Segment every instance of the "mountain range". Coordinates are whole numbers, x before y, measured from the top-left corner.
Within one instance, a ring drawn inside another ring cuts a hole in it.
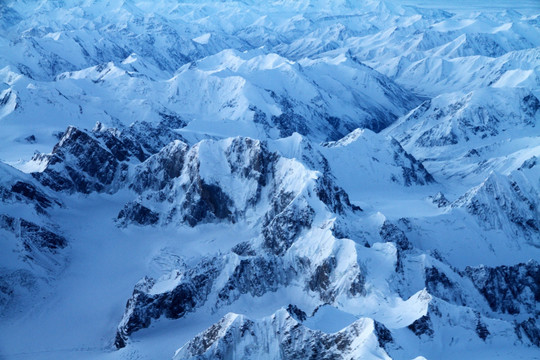
[[[73,1],[5,0],[0,8],[0,359],[438,359],[539,359],[540,335],[540,7],[534,2],[512,8],[502,0],[470,4],[414,1],[242,0],[212,1],[77,0]]]

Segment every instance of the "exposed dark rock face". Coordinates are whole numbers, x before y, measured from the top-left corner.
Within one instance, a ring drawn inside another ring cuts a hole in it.
[[[273,218],[271,214],[276,214],[273,210],[266,214],[264,222],[263,235],[265,248],[277,255],[283,255],[290,247],[294,241],[300,234],[305,229],[311,226],[315,213],[313,209],[306,204],[302,206],[291,202],[286,208],[278,212]],[[285,194],[285,198],[289,197]]]
[[[297,114],[294,110],[295,106],[289,99],[285,98],[279,98],[275,93],[271,92],[271,96],[279,103],[280,103],[282,112],[279,116],[271,116],[271,122],[279,129],[281,137],[286,137],[290,136],[295,132],[296,132],[302,135],[306,135],[310,132],[307,126],[307,122],[305,118],[301,115]]]
[[[212,258],[202,262],[196,267],[189,270],[183,274],[178,274],[178,276],[182,275],[182,279],[179,284],[169,291],[158,293],[152,293],[152,287],[155,283],[155,279],[145,278],[138,283],[135,288],[132,296],[128,301],[126,305],[126,310],[122,321],[118,327],[115,343],[116,348],[121,348],[125,346],[128,336],[136,331],[149,326],[152,319],[156,319],[163,315],[168,318],[175,319],[179,318],[192,311],[198,306],[202,305],[206,300],[215,279],[219,274],[222,263],[220,259],[216,258]]]
[[[521,265],[514,262],[540,257],[540,182],[539,149],[540,101],[538,97],[540,42],[540,15],[532,13],[529,4],[494,6],[475,4],[473,14],[453,14],[435,7],[402,6],[395,1],[227,1],[76,1],[34,1],[0,0],[1,85],[0,90],[0,155],[22,169],[40,171],[24,177],[0,168],[0,329],[2,353],[30,357],[84,354],[80,346],[100,343],[118,304],[105,287],[116,284],[112,296],[126,289],[124,283],[140,272],[171,275],[144,279],[134,288],[116,333],[115,346],[128,348],[113,355],[94,346],[86,355],[109,358],[136,358],[151,350],[158,359],[176,340],[179,347],[194,328],[234,309],[258,319],[231,314],[199,334],[176,353],[175,359],[386,359],[451,357],[449,353],[525,357],[540,348],[540,259]],[[17,294],[18,288],[37,288],[31,309],[18,302],[17,317],[5,322],[1,309]],[[80,125],[99,117],[119,128],[98,123],[92,131],[71,127],[60,133],[51,129],[70,119]],[[36,155],[32,164],[15,158],[55,138],[59,141],[50,154]],[[72,333],[63,327],[75,311],[75,320],[96,316]],[[73,260],[65,275],[40,265],[63,261]],[[56,330],[40,339],[31,339],[41,327]],[[61,225],[78,240],[72,243],[62,236]],[[242,137],[228,138],[232,133],[256,136],[269,142]],[[483,263],[508,266],[467,268],[463,266]],[[110,229],[113,211],[117,226],[133,228]],[[417,93],[433,98],[416,107],[422,100]],[[470,192],[454,203],[467,186]],[[276,312],[262,320],[259,314]]]
[[[307,318],[307,314],[295,305],[291,304],[289,304],[287,308],[287,310],[289,313],[296,321],[301,322],[305,321]]]
[[[126,226],[131,223],[142,225],[152,225],[156,224],[159,220],[159,214],[144,206],[137,202],[128,202],[124,207],[119,213],[117,217],[117,222],[122,226]]]
[[[233,213],[233,209],[234,203],[229,197],[218,185],[211,184],[207,184],[200,178],[198,182],[189,187],[185,195],[185,200],[182,205],[183,215],[183,220],[193,227],[202,222],[211,222],[215,220],[228,220],[234,223],[236,218]]]
[[[454,304],[465,305],[465,301],[463,298],[462,291],[459,285],[453,281],[441,270],[436,267],[427,267],[425,270],[425,280],[426,288],[429,293],[439,298]]]
[[[330,278],[332,273],[335,269],[337,265],[337,261],[335,257],[332,257],[325,260],[322,264],[315,268],[315,270],[308,284],[310,290],[321,294],[321,299],[326,302],[332,301],[332,293],[329,291],[331,283]]]
[[[317,195],[322,202],[328,206],[331,211],[337,214],[343,214],[346,209],[351,209],[354,211],[362,211],[361,207],[351,204],[348,194],[344,190],[339,187],[335,185],[331,179],[329,174],[325,174],[317,180],[317,188],[316,186]]]
[[[442,208],[450,205],[451,204],[448,200],[444,195],[443,193],[439,192],[436,195],[431,198],[432,202],[438,206],[436,207]]]
[[[429,306],[428,313],[407,327],[419,337],[425,334],[431,337],[436,336],[440,328],[448,325],[448,317],[455,319],[449,322],[458,321],[468,322],[468,329],[474,329],[478,337],[484,341],[488,341],[493,332],[491,319],[498,319],[510,326],[511,322],[507,320],[509,315],[516,315],[521,314],[530,318],[526,321],[514,322],[515,331],[517,337],[515,341],[538,346],[535,336],[539,331],[536,325],[538,321],[538,307],[540,300],[540,265],[534,259],[528,262],[510,266],[486,267],[488,266],[468,267],[462,271],[433,265],[425,268],[425,283],[426,289],[433,298]]]
[[[268,292],[276,292],[280,287],[289,283],[295,274],[294,269],[287,268],[282,259],[275,257],[268,258],[260,257],[254,257],[247,259],[242,259],[235,269],[225,285],[218,293],[218,305],[225,304],[229,304],[236,300],[241,294],[249,294],[253,296],[259,297]]]
[[[520,171],[526,170],[527,169],[531,169],[534,167],[539,165],[540,163],[540,162],[537,156],[532,156],[532,157],[523,162],[523,164],[517,169]]]
[[[259,186],[255,193],[255,197],[248,202],[253,206],[259,200],[261,188],[266,186],[271,174],[272,167],[277,159],[278,155],[269,151],[266,144],[258,140],[254,140],[250,138],[235,138],[225,152],[226,157],[232,174],[238,174],[241,178],[248,179],[252,179],[256,180]]]
[[[485,341],[490,334],[490,333],[488,329],[481,319],[479,315],[478,318],[476,328],[476,332],[481,339]]]
[[[362,296],[366,295],[365,283],[366,281],[363,271],[359,271],[354,279],[351,283],[351,285],[349,289],[349,293],[353,296]]]
[[[422,134],[415,142],[417,146],[424,147],[430,147],[443,146],[454,145],[458,143],[459,139],[457,135],[453,131],[443,132],[444,124],[441,124],[430,129],[422,133]]]
[[[142,121],[136,121],[128,127],[120,129],[106,128],[99,124],[94,128],[93,132],[99,136],[99,132],[110,132],[122,142],[128,152],[134,155],[138,160],[142,162],[152,155],[157,153],[165,146],[176,140],[180,140],[185,142],[182,136],[174,130],[184,127],[186,124],[179,116],[163,113],[163,120],[156,124]]]
[[[21,218],[15,218],[8,215],[0,214],[0,228],[4,229],[13,233],[17,238],[21,240],[25,250],[31,253],[34,249],[41,250],[46,250],[51,252],[55,252],[59,249],[65,248],[67,245],[67,240],[62,236],[46,228]]]
[[[431,174],[424,168],[423,164],[410,154],[404,150],[400,143],[396,139],[391,139],[391,145],[394,151],[394,158],[395,164],[402,167],[402,173],[405,186],[410,186],[414,184],[423,185],[436,182],[435,181]]]
[[[411,324],[408,327],[414,334],[420,337],[420,336],[425,335],[429,337],[430,337],[434,334],[433,327],[429,314],[425,315],[420,318],[416,320]]]
[[[10,242],[13,249],[18,253],[22,263],[14,267],[10,264],[0,264],[0,315],[10,315],[10,306],[32,297],[43,283],[48,281],[49,276],[56,275],[64,267],[66,258],[63,251],[68,245],[67,239],[51,226],[42,226],[25,219],[4,214],[0,214],[0,239],[6,247],[5,251],[9,251],[7,246]]]
[[[160,190],[167,186],[172,179],[178,178],[181,174],[184,164],[184,158],[187,152],[188,148],[187,144],[177,140],[172,142],[166,146],[156,154],[147,159],[143,164],[139,165],[136,169],[136,173],[130,185],[131,188],[140,193],[150,190]]]
[[[39,163],[45,163],[45,171],[33,173],[34,177],[43,184],[57,191],[79,192],[87,194],[93,192],[114,192],[127,180],[129,164],[142,162],[161,149],[168,143],[182,137],[169,128],[175,124],[166,125],[161,123],[157,125],[153,125],[146,123],[136,123],[125,129],[108,128],[98,122],[92,131],[81,130],[72,126],[67,129],[53,149],[52,154],[36,154],[32,160]],[[175,169],[172,165],[174,158],[163,164],[166,174],[173,177]],[[144,172],[135,183],[139,190],[145,185],[160,185],[145,183]]]
[[[526,116],[525,119],[527,120],[526,124],[534,126],[535,125],[534,116],[540,109],[540,100],[536,96],[531,93],[524,96],[521,101],[521,109]]]
[[[31,179],[28,179],[29,181],[18,180],[13,183],[7,183],[3,185],[0,185],[0,201],[8,203],[20,202],[28,204],[33,206],[37,213],[43,215],[47,214],[47,210],[52,207],[61,207],[62,203],[58,200],[48,195],[32,183]]]
[[[178,140],[169,144],[160,151],[135,167],[130,182],[130,188],[141,194],[145,194],[145,199],[152,202],[169,203],[169,213],[163,217],[167,223],[177,221],[183,222],[193,227],[200,223],[219,221],[237,222],[246,212],[259,205],[264,188],[271,197],[271,208],[264,218],[264,227],[273,227],[276,234],[265,233],[267,245],[276,249],[276,254],[283,253],[290,245],[291,239],[298,235],[302,228],[309,227],[313,210],[307,206],[294,204],[292,200],[296,195],[279,189],[282,179],[276,178],[276,168],[279,157],[276,153],[269,151],[266,144],[257,140],[239,137],[221,142],[203,141],[190,148],[184,143]],[[231,193],[230,185],[202,176],[203,172],[208,173],[206,159],[200,159],[201,151],[204,152],[212,146],[219,146],[231,179],[234,183],[253,184],[246,193],[242,203],[235,203],[238,193]],[[333,212],[341,214],[348,210],[357,211],[362,210],[351,203],[345,191],[334,184],[326,163],[326,173],[318,178],[315,191],[321,201]],[[287,221],[286,217],[294,217],[297,222]]]
[[[312,209],[302,202],[296,203],[291,196],[285,196],[274,204],[275,210],[268,211],[267,215],[278,213],[263,228],[262,242],[263,249],[254,249],[252,245],[244,243],[239,244],[232,250],[243,257],[228,276],[224,286],[213,290],[217,294],[215,306],[219,307],[234,302],[242,295],[261,296],[268,292],[277,291],[280,287],[289,285],[296,279],[303,279],[297,271],[307,271],[305,275],[311,272],[309,261],[297,269],[290,263],[285,262],[282,256],[297,238],[302,230],[311,224],[313,213]],[[200,264],[195,268],[202,270],[183,274],[182,279],[192,279],[183,281],[172,290],[152,295],[150,290],[152,283],[144,289],[139,286],[134,292],[133,296],[128,302],[123,320],[119,327],[116,343],[118,347],[124,346],[127,339],[131,333],[149,325],[151,320],[162,315],[173,318],[181,317],[186,313],[207,303],[207,297],[216,277],[223,271],[224,260],[215,258]],[[316,268],[314,277],[306,279],[305,286],[320,294],[321,299],[332,300],[334,290],[329,279],[336,264],[336,258],[329,258]],[[351,294],[356,295],[362,294],[363,284],[354,282],[351,286]],[[195,276],[204,276],[204,281],[197,281]],[[293,203],[287,204],[287,200]]]
[[[419,147],[435,147],[450,146],[470,141],[472,139],[484,139],[496,136],[507,130],[514,128],[535,127],[535,117],[540,101],[527,89],[515,89],[511,92],[507,92],[505,96],[512,98],[516,105],[512,110],[503,102],[499,100],[501,96],[500,90],[493,88],[487,88],[490,90],[477,90],[464,95],[458,99],[447,99],[443,97],[438,97],[425,102],[407,116],[405,121],[414,124],[421,124],[413,129],[419,135],[415,141],[415,145]],[[408,134],[404,141],[409,142],[412,134]],[[489,101],[483,100],[489,97]]]
[[[18,181],[12,185],[11,190],[12,194],[17,194],[25,198],[30,201],[35,201],[41,209],[45,209],[53,206],[53,202],[41,191],[31,184],[20,181]],[[56,203],[58,206],[59,204],[57,201]]]
[[[383,224],[380,229],[379,234],[384,241],[395,243],[397,251],[396,272],[403,273],[403,263],[404,251],[411,250],[412,246],[403,230],[402,231],[399,227],[387,220]]]
[[[231,304],[243,295],[248,294],[255,297],[259,297],[299,281],[304,283],[299,285],[309,289],[319,295],[321,303],[332,302],[337,290],[330,278],[337,276],[333,273],[337,265],[337,260],[333,257],[327,258],[313,270],[308,259],[295,259],[302,265],[296,268],[282,257],[271,254],[244,257],[238,258],[231,256],[206,259],[187,272],[177,275],[183,279],[171,289],[158,293],[153,293],[152,288],[156,281],[145,278],[138,284],[126,306],[124,317],[118,328],[116,347],[123,347],[128,338],[133,332],[149,326],[152,320],[163,316],[174,319],[179,318],[201,306],[209,306],[216,308]],[[357,279],[352,282],[350,293],[353,297],[365,294],[364,279],[360,272]],[[300,320],[305,319],[307,314],[291,305],[289,310]],[[216,280],[219,275],[221,286],[216,288]],[[229,271],[231,262],[235,264],[234,269]],[[210,291],[217,296],[210,299]],[[242,252],[242,245],[238,251]]]
[[[240,137],[221,142],[203,141],[190,148],[184,143],[178,140],[171,143],[141,164],[136,166],[130,187],[138,193],[145,193],[146,199],[154,202],[169,203],[166,223],[178,221],[193,227],[200,223],[206,223],[220,221],[237,222],[250,208],[254,208],[260,201],[263,188],[267,186],[272,176],[272,168],[277,155],[269,151],[264,143],[248,138]],[[203,153],[214,146],[219,147],[224,161],[220,166],[225,166],[229,176],[227,182],[251,184],[246,193],[245,202],[235,204],[234,197],[238,198],[237,189],[233,190],[216,180],[206,178],[202,173],[209,174],[209,165]]]
[[[386,349],[387,345],[394,342],[393,338],[389,329],[385,327],[382,323],[375,321],[374,320],[374,325],[375,333],[377,337],[378,341],[380,347]]]
[[[530,318],[527,320],[516,324],[515,330],[517,335],[519,339],[524,340],[525,336],[529,342],[535,346],[540,347],[540,326],[538,318]]]
[[[452,206],[465,208],[469,213],[475,217],[482,227],[489,229],[503,230],[511,237],[518,233],[531,244],[535,246],[540,246],[538,233],[540,228],[540,199],[536,185],[539,179],[536,171],[530,171],[536,164],[535,158],[533,157],[524,162],[520,167],[509,175],[504,175],[494,172],[489,175],[483,183],[472,189],[453,203]]]
[[[61,234],[60,227],[52,221],[50,214],[51,210],[64,206],[51,192],[44,188],[30,176],[0,162],[0,241],[4,255],[3,259],[14,259],[4,262],[0,260],[0,315],[9,317],[20,312],[21,308],[29,306],[35,302],[35,297],[46,283],[52,282],[66,265],[68,240]]]
[[[234,246],[231,250],[234,253],[240,256],[255,256],[256,254],[255,249],[254,251],[253,245],[248,242],[243,242]]]
[[[537,261],[532,260],[527,263],[522,263],[512,266],[488,267],[484,266],[472,268],[468,266],[465,271],[466,275],[470,278],[475,286],[486,299],[491,309],[494,311],[511,314],[527,313],[534,314],[540,302],[540,266]]]
[[[331,141],[338,140],[355,129],[360,128],[366,128],[375,132],[379,132],[394,122],[402,114],[401,108],[409,109],[412,105],[420,102],[418,97],[404,92],[387,78],[367,67],[351,53],[345,53],[351,62],[352,69],[359,70],[366,73],[372,80],[374,87],[382,90],[387,97],[393,99],[393,110],[382,104],[374,103],[370,104],[365,94],[349,89],[355,99],[356,114],[335,116],[335,111],[319,103],[320,99],[307,105],[301,100],[281,91],[277,93],[272,90],[266,90],[281,111],[279,115],[270,115],[269,121],[261,111],[253,106],[249,109],[255,112],[254,121],[267,129],[272,127],[278,130],[280,137],[286,137],[291,135],[295,132],[302,135],[315,136],[320,140]],[[321,93],[318,97],[325,96]]]
[[[89,134],[102,142],[105,148],[119,161],[127,161],[130,156],[134,156],[140,161],[144,160],[145,156],[143,150],[140,145],[136,144],[129,139],[123,138],[120,131],[115,128],[107,128],[102,124],[98,122],[94,128]]]
[[[38,225],[20,218],[20,236],[24,239],[23,242],[27,250],[31,250],[32,246],[37,246],[39,248],[45,248],[52,251],[63,248],[67,246],[67,240],[63,237]]]
[[[110,148],[105,147],[103,143],[90,134],[73,127],[69,127],[58,144],[53,149],[51,155],[41,154],[34,156],[33,161],[46,162],[46,167],[43,172],[33,173],[34,177],[44,185],[56,191],[62,191],[88,193],[105,191],[117,177],[120,181],[126,178],[127,165],[120,162],[127,158],[127,151],[121,147],[119,142],[109,142]]]
[[[397,226],[386,220],[381,227],[379,233],[382,239],[388,242],[393,242],[399,250],[408,250],[412,248],[412,247],[407,237],[403,231]]]
[[[27,142],[32,144],[36,142],[36,138],[35,135],[30,135],[26,137],[23,139]]]

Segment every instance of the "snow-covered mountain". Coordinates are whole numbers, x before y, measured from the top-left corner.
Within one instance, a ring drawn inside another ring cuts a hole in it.
[[[280,309],[270,317],[255,321],[248,319],[241,315],[229,313],[222,320],[192,340],[178,351],[173,359],[212,359],[236,357],[241,358],[261,358],[270,359],[293,358],[329,358],[339,353],[345,358],[380,359],[390,359],[384,350],[384,341],[389,340],[384,337],[389,331],[382,326],[370,319],[360,319],[339,332],[332,334],[327,334],[321,331],[312,330],[300,324],[284,309]]]
[[[514,9],[502,0],[471,4],[415,1],[281,0],[270,1],[80,0],[67,2],[7,0],[0,7],[0,359],[450,359],[538,359],[540,343],[540,6],[525,1]]]
[[[48,286],[65,268],[69,260],[67,255],[69,242],[63,234],[58,219],[51,219],[48,211],[64,206],[57,196],[45,189],[30,176],[2,163],[0,169],[1,176],[0,191],[1,210],[0,215],[0,228],[3,249],[1,258],[0,279],[0,309],[2,317],[11,318],[17,312],[21,304],[28,306],[34,301],[40,290],[45,293],[49,292]]]

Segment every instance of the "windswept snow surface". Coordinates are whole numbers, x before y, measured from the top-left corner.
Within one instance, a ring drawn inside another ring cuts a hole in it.
[[[5,0],[0,5],[0,359],[358,359],[540,359],[540,4],[537,0],[422,1],[277,0],[269,1],[79,0],[66,2]]]

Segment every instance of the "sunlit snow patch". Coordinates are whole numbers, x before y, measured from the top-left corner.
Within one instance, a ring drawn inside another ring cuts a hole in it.
[[[208,43],[211,36],[210,32],[202,35],[192,39],[195,42],[203,45]]]

